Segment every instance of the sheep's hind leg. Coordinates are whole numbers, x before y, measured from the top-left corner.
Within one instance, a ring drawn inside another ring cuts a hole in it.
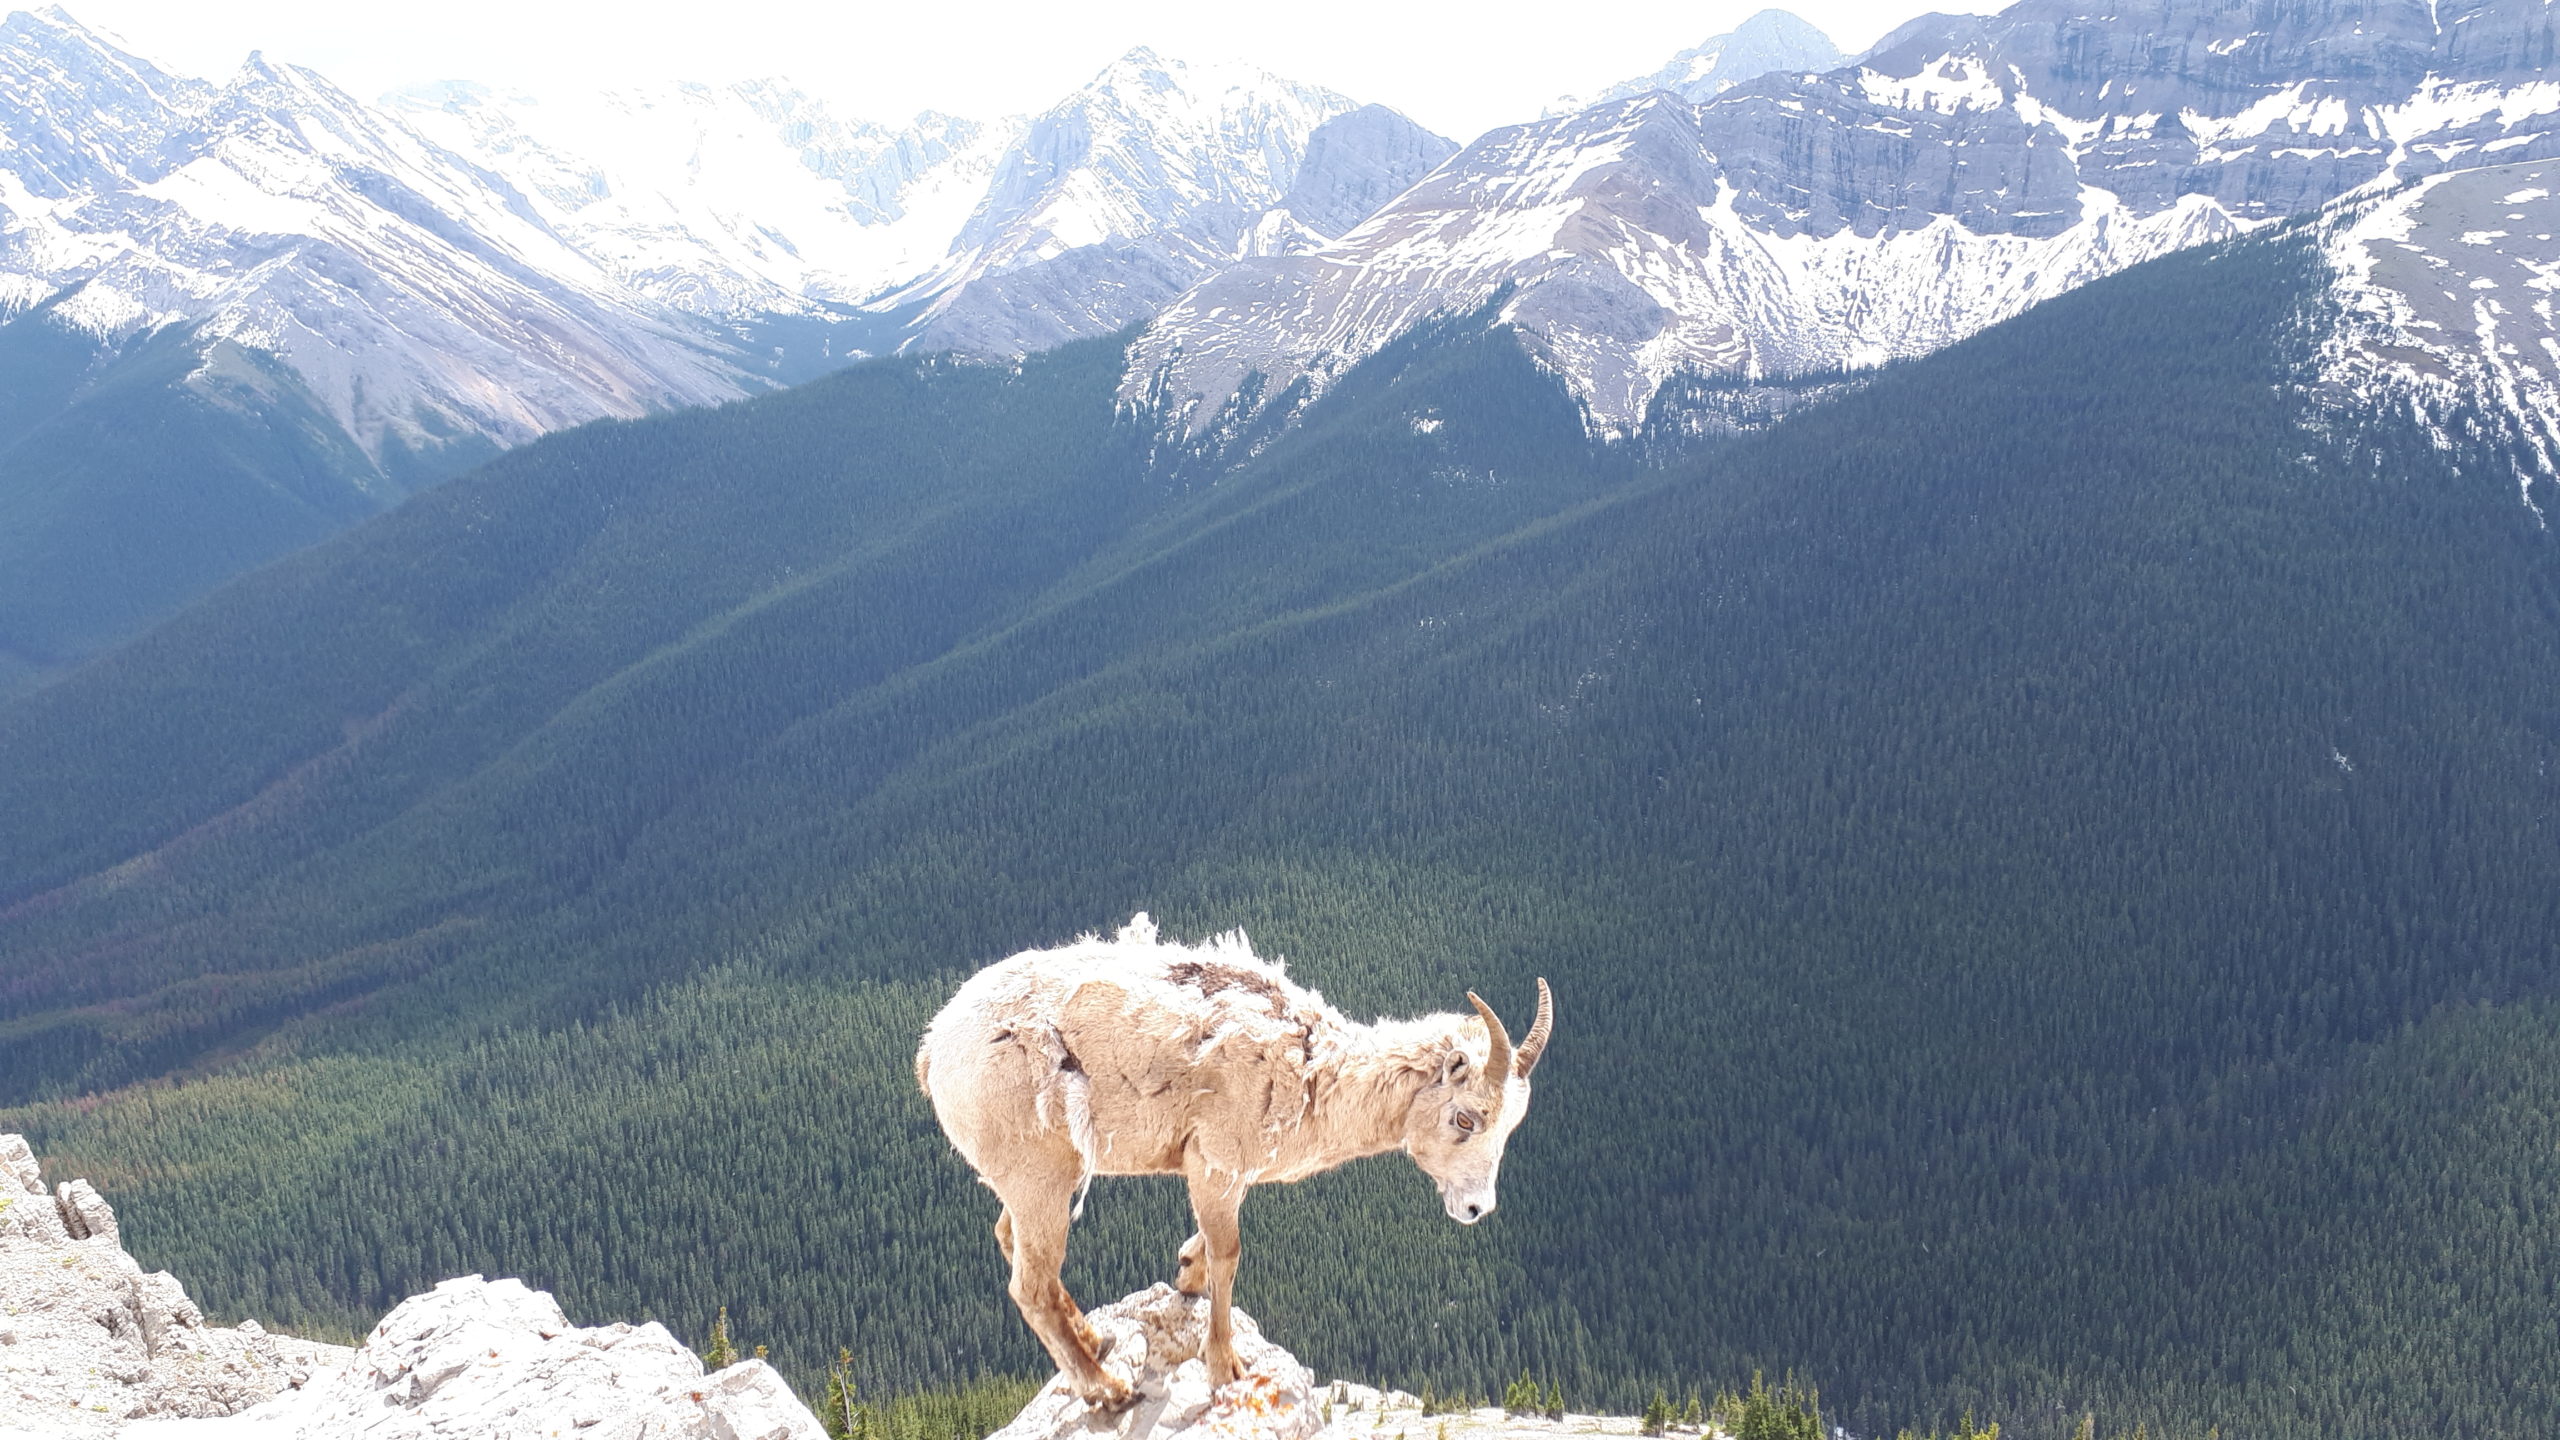
[[[1059,1277],[1065,1256],[1074,1178],[1071,1174],[1062,1185],[1000,1186],[1006,1212],[996,1228],[999,1243],[1007,1252],[1013,1268],[1009,1292],[1023,1316],[1058,1365],[1074,1392],[1090,1404],[1111,1409],[1127,1404],[1134,1394],[1127,1382],[1104,1371],[1099,1362],[1097,1339]]]

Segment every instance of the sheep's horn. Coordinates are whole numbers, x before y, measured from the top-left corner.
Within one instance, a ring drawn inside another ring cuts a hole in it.
[[[1536,1018],[1530,1030],[1517,1048],[1515,1062],[1518,1075],[1525,1080],[1536,1067],[1550,1036],[1553,1018],[1552,996],[1547,983],[1541,976],[1538,980],[1539,1002]]]
[[[1510,1069],[1513,1047],[1506,1029],[1491,1008],[1471,990],[1466,996],[1482,1017],[1487,1028],[1491,1046],[1487,1069],[1488,1074],[1507,1077]]]

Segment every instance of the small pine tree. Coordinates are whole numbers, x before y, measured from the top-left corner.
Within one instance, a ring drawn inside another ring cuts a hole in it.
[[[726,1306],[721,1306],[718,1311],[708,1347],[703,1355],[706,1368],[714,1371],[723,1369],[737,1362],[739,1355],[728,1334]]]
[[[1544,1401],[1544,1413],[1549,1420],[1561,1421],[1565,1412],[1565,1398],[1560,1383],[1551,1379],[1547,1386]]]
[[[1664,1435],[1671,1421],[1672,1412],[1666,1392],[1658,1386],[1643,1412],[1641,1420],[1641,1433],[1647,1436],[1659,1436]]]
[[[1427,1377],[1420,1392],[1419,1401],[1420,1412],[1426,1416],[1438,1413],[1439,1407],[1434,1388],[1431,1381]]]
[[[857,1389],[850,1375],[851,1356],[848,1348],[840,1348],[838,1362],[830,1374],[821,1417],[830,1440],[860,1440],[861,1427],[857,1416]]]
[[[1688,1428],[1702,1428],[1704,1423],[1704,1407],[1703,1398],[1699,1390],[1693,1386],[1679,1417],[1679,1423]]]
[[[1540,1390],[1525,1366],[1519,1377],[1505,1388],[1502,1405],[1508,1415],[1532,1415],[1539,1408]]]

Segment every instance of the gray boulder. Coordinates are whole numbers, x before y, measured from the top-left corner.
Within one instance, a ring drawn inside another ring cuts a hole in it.
[[[140,1417],[224,1417],[309,1384],[345,1363],[350,1350],[268,1333],[252,1321],[230,1328],[211,1326],[178,1282],[166,1272],[146,1273],[121,1247],[116,1216],[106,1200],[85,1180],[69,1180],[48,1192],[26,1139],[0,1134],[0,1440],[109,1434]]]

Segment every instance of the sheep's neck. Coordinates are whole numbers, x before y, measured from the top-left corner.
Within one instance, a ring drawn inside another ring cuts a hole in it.
[[[1322,1137],[1322,1154],[1307,1157],[1321,1168],[1402,1148],[1410,1109],[1417,1094],[1435,1079],[1453,1037],[1433,1020],[1357,1026],[1339,1053],[1317,1068],[1318,1109],[1332,1122],[1317,1128]]]

